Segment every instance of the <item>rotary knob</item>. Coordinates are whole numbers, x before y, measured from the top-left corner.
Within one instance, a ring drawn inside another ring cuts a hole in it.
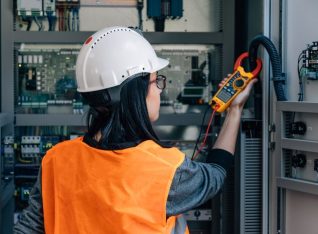
[[[241,79],[237,79],[234,83],[234,85],[238,88],[240,88],[244,86],[244,81]]]

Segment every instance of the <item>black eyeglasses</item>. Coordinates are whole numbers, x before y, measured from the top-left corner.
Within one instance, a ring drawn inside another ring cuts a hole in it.
[[[157,75],[156,80],[149,82],[151,83],[156,82],[157,87],[162,90],[165,89],[166,85],[166,76],[162,75]]]

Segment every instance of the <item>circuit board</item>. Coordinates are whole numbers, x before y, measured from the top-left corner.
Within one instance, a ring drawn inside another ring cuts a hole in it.
[[[28,114],[31,108],[35,113],[37,112],[46,113],[50,106],[57,106],[66,105],[71,107],[74,114],[81,106],[81,98],[76,89],[75,70],[76,60],[79,50],[75,49],[48,49],[46,50],[28,50],[18,51],[17,60],[18,72],[16,81],[17,87],[17,109],[19,110],[28,109]]]
[[[167,76],[167,83],[166,88],[161,95],[161,105],[174,105],[179,103],[184,104],[200,104],[207,103],[211,95],[212,88],[209,79],[210,67],[209,54],[209,50],[162,50],[157,52],[158,56],[169,60],[169,65],[158,73]]]

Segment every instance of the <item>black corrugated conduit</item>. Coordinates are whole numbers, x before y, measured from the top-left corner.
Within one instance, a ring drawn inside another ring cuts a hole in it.
[[[274,45],[270,39],[263,35],[259,35],[255,37],[254,37],[250,43],[249,50],[249,63],[250,71],[252,71],[256,66],[256,62],[258,50],[259,45],[263,45],[268,53],[270,58],[271,64],[272,65],[273,77],[272,79],[274,83],[274,87],[276,95],[278,101],[287,101],[287,99],[285,95],[285,84],[286,78],[284,74],[282,72],[281,62],[280,57]]]

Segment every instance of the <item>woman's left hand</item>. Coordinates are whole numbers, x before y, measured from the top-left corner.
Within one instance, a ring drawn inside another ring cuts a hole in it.
[[[243,109],[244,105],[246,102],[251,92],[253,85],[258,81],[257,78],[253,78],[247,85],[243,91],[233,100],[229,108],[233,108],[238,107],[239,109]],[[225,83],[228,78],[226,78],[224,78],[219,85],[220,88],[224,83]],[[232,74],[228,74],[228,77],[231,75]]]

